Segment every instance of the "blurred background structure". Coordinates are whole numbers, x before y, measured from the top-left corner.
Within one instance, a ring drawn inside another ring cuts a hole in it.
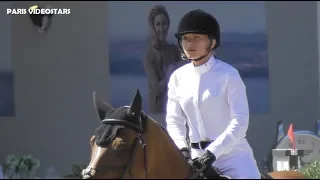
[[[109,2],[10,2],[0,2],[0,109],[2,116],[0,120],[0,162],[4,162],[5,158],[10,154],[20,155],[31,154],[40,159],[41,163],[38,176],[43,177],[47,168],[54,166],[61,175],[67,174],[71,169],[71,164],[87,164],[89,160],[89,140],[95,128],[100,124],[92,103],[92,91],[98,91],[102,97],[115,106],[124,105],[126,99],[116,105],[116,99],[120,94],[115,94],[116,88],[123,90],[121,86],[127,82],[125,78],[115,79],[116,62],[112,62],[112,50],[117,45],[111,44],[109,32],[114,24],[111,22]],[[251,102],[256,101],[256,105],[252,105],[251,109],[257,109],[251,115],[248,139],[252,146],[256,157],[259,162],[267,155],[276,139],[276,124],[281,119],[287,126],[290,122],[295,124],[296,129],[314,130],[314,121],[319,118],[319,84],[320,76],[319,72],[320,34],[320,6],[319,2],[261,2],[265,13],[264,22],[261,26],[266,35],[267,48],[263,51],[259,51],[261,59],[266,58],[267,66],[267,79],[264,83],[264,88],[252,88]],[[71,8],[71,15],[58,15],[53,18],[51,27],[46,34],[38,34],[27,15],[6,15],[6,8],[26,8],[36,3],[40,4],[49,3],[57,8]],[[143,87],[133,79],[127,93],[134,93],[134,89]],[[224,50],[222,45],[221,54],[226,60],[234,58],[226,56],[236,50]],[[174,23],[183,15],[179,13],[172,21],[169,33],[175,30]],[[232,17],[237,17],[226,7],[220,10],[226,12]],[[166,6],[171,16],[174,9],[180,6]],[[164,2],[154,2],[146,7],[157,4],[164,4]],[[266,106],[261,111],[254,106]],[[253,21],[244,19],[242,23],[248,23]],[[118,53],[128,53],[120,48]],[[128,23],[128,30],[135,24]],[[221,14],[219,18],[229,19]],[[222,21],[223,27],[230,27]],[[250,54],[250,47],[246,47],[248,54]],[[143,22],[148,22],[146,16]],[[257,2],[245,2],[249,4]],[[123,8],[116,11],[124,11]],[[125,29],[119,29],[122,33]],[[256,16],[250,14],[246,16]]]

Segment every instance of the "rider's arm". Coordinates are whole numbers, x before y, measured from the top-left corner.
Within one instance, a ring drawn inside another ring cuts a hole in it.
[[[234,145],[238,143],[241,139],[246,136],[246,132],[248,128],[249,120],[249,111],[247,98],[246,93],[246,88],[237,70],[233,72],[228,75],[227,87],[227,98],[230,109],[231,121],[230,123],[223,133],[213,142],[207,147],[207,150],[211,151],[217,158],[222,155],[224,151],[229,152]]]
[[[186,139],[186,118],[184,113],[177,99],[176,92],[175,93],[177,82],[177,81],[176,77],[174,72],[169,79],[168,88],[168,94],[167,109],[166,120],[167,126],[167,130],[169,134],[178,148],[180,149],[185,148],[189,147],[188,146]]]

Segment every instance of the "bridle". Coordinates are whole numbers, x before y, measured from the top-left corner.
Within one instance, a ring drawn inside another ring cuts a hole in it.
[[[137,132],[137,135],[135,139],[131,150],[131,154],[130,158],[126,164],[122,166],[113,166],[107,167],[100,169],[93,168],[89,166],[86,168],[82,170],[82,176],[87,176],[92,177],[98,172],[104,172],[112,170],[119,170],[123,169],[123,173],[121,175],[118,179],[123,179],[127,172],[128,174],[131,179],[131,170],[133,166],[133,163],[136,157],[139,147],[140,144],[143,149],[145,178],[145,180],[148,176],[147,164],[146,149],[146,145],[144,142],[143,135],[145,132],[146,128],[146,124],[141,122],[148,122],[141,119],[146,118],[145,113],[144,115],[143,111],[140,117],[140,121],[139,125],[133,123],[126,120],[112,119],[105,119],[100,122],[103,124],[107,124],[124,125],[124,126],[133,130]]]

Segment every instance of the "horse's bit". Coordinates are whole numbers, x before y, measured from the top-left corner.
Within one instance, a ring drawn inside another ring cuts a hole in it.
[[[87,176],[92,177],[94,176],[96,172],[108,171],[111,170],[120,169],[124,169],[122,174],[119,179],[123,179],[126,173],[128,172],[129,177],[131,178],[131,169],[138,150],[138,145],[141,145],[143,149],[144,157],[144,165],[145,177],[146,179],[148,175],[147,168],[146,149],[146,145],[144,142],[143,136],[144,130],[142,126],[142,121],[140,121],[140,126],[138,126],[125,120],[111,119],[105,119],[100,123],[105,124],[110,124],[123,125],[138,132],[137,136],[134,142],[131,153],[131,156],[128,162],[123,166],[107,167],[108,168],[99,169],[95,169],[91,167],[88,167],[82,171],[82,176]]]

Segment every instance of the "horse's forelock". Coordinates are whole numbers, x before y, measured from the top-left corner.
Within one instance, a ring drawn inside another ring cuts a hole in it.
[[[116,138],[117,133],[119,129],[122,129],[126,127],[122,125],[113,124],[109,124],[105,123],[107,124],[102,124],[95,130],[96,144],[101,147],[105,147],[106,146]],[[126,112],[128,108],[129,107],[121,107],[117,109],[116,109],[109,113],[106,117],[106,119],[110,119],[129,120],[127,121],[132,120],[128,116]]]
[[[95,137],[96,144],[100,147],[105,147],[115,139],[118,131],[120,129],[126,128],[122,125],[106,124],[102,124],[97,130],[96,128],[95,135],[96,139]]]

